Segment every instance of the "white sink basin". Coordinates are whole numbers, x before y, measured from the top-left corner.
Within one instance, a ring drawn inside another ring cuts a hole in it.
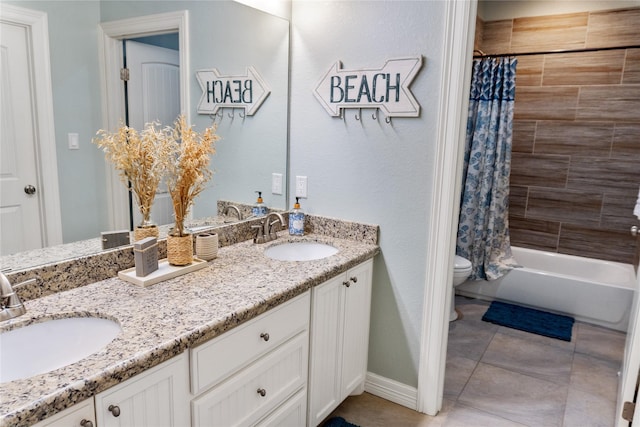
[[[73,317],[46,321],[11,330],[0,334],[0,383],[26,378],[60,368],[80,360],[102,349],[114,339],[121,331],[120,325],[115,321],[93,317]]]
[[[316,242],[293,242],[289,243],[285,243],[269,247],[264,252],[267,257],[277,260],[286,261],[306,261],[322,259],[333,255],[337,253],[338,249],[330,245]]]

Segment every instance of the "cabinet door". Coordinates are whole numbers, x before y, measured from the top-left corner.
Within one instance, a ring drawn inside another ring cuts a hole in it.
[[[96,427],[95,417],[94,400],[90,398],[67,409],[34,425],[34,427]]]
[[[342,349],[343,310],[344,282],[345,276],[341,275],[314,288],[312,296],[312,309],[310,351],[309,398],[309,425],[314,426],[319,424],[340,402],[340,361]]]
[[[189,402],[188,358],[186,352],[165,362],[95,396],[97,424],[102,427],[157,427],[164,426],[181,427],[190,425]]]
[[[363,393],[367,368],[371,297],[372,267],[372,259],[354,268],[347,272],[345,289],[344,306],[344,318],[341,383],[341,400],[354,392]]]

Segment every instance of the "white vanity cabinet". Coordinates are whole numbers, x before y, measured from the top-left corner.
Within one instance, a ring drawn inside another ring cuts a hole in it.
[[[92,397],[60,412],[34,425],[34,427],[96,427],[94,401]]]
[[[239,426],[284,427],[317,426],[350,394],[363,392],[367,364],[373,259],[368,260],[344,273],[214,338],[137,375],[37,424],[36,427],[162,427]]]
[[[247,426],[252,425],[297,427],[305,424],[310,305],[310,292],[306,293],[218,337],[191,350],[191,371],[192,393],[196,396],[192,401],[192,426]]]
[[[126,426],[145,427],[182,427],[190,425],[189,402],[189,365],[188,355],[186,352],[135,376],[95,396],[96,414],[97,425],[101,427],[122,427]]]
[[[363,392],[367,366],[372,275],[372,260],[368,260],[343,274],[312,289],[312,305],[308,413],[308,426],[317,426],[327,416],[350,394]]]

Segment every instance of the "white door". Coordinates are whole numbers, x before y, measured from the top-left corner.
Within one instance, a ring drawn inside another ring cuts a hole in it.
[[[628,330],[625,346],[625,354],[619,388],[616,417],[616,426],[623,427],[629,426],[629,422],[622,419],[622,411],[624,402],[634,402],[636,389],[640,374],[640,264],[637,271],[637,282],[632,304]],[[636,409],[633,418],[637,423],[640,418],[640,403],[636,402]],[[636,239],[637,251],[640,251],[640,236]]]
[[[34,75],[28,51],[29,41],[28,27],[2,22],[0,33],[0,105],[1,111],[0,118],[0,239],[1,245],[0,254],[4,255],[42,247],[44,243],[42,221],[41,197],[42,189],[38,186],[36,163],[36,124],[32,114],[35,110],[32,100],[36,98],[30,79]]]
[[[129,125],[139,131],[143,129],[146,123],[157,121],[162,127],[172,126],[175,120],[180,113],[180,84],[179,51],[127,40],[125,44],[127,67],[130,73],[128,84],[128,103]],[[156,197],[151,215],[151,220],[160,225],[173,223],[173,208],[165,185],[163,183]],[[134,226],[140,223],[141,219],[137,205],[134,205]]]

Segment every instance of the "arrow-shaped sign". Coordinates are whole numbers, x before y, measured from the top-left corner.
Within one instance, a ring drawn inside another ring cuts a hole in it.
[[[330,115],[335,116],[340,116],[340,109],[349,108],[380,108],[387,117],[419,117],[420,107],[410,90],[409,86],[422,65],[422,56],[405,58],[389,59],[380,69],[362,70],[343,70],[340,61],[333,65],[320,81],[314,91],[316,97]]]
[[[200,70],[196,72],[196,77],[203,92],[197,110],[198,114],[215,114],[219,108],[244,108],[247,115],[253,115],[271,92],[270,88],[252,66],[249,66],[245,75],[231,76],[222,76],[217,69]]]

